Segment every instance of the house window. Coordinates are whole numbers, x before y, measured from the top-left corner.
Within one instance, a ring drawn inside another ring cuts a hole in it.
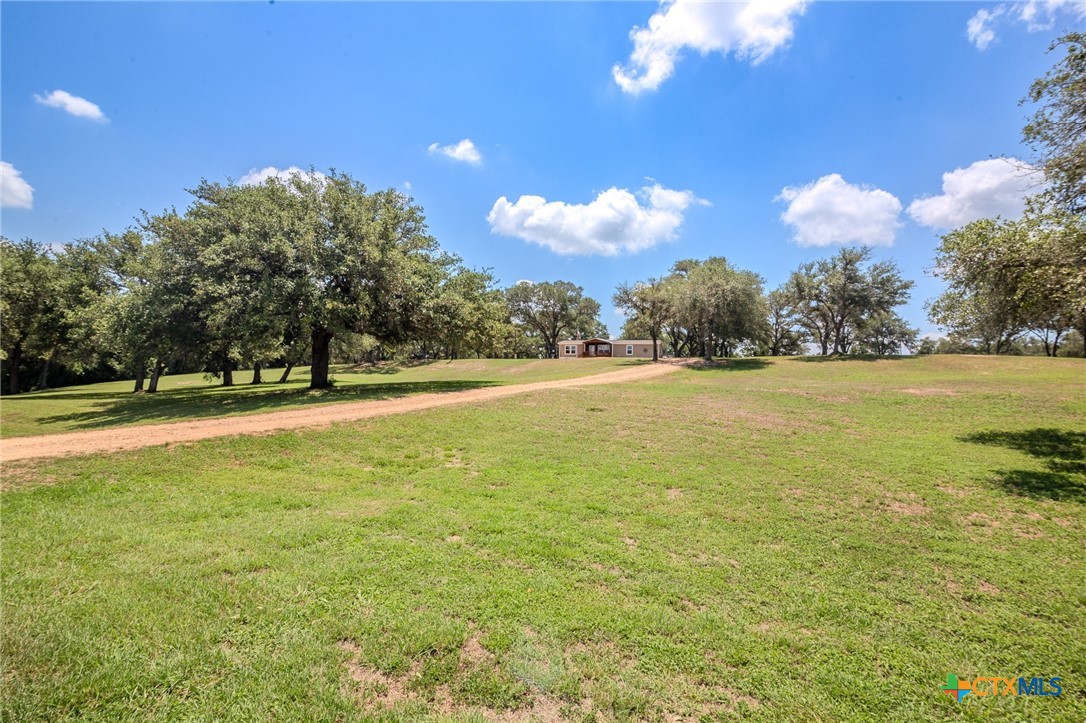
[[[576,345],[565,345],[565,355],[576,355]]]
[[[632,356],[633,354],[634,347],[632,344],[628,344],[627,346],[626,344],[626,355],[628,356]]]

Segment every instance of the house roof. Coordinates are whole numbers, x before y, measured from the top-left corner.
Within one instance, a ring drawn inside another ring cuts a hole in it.
[[[563,340],[557,343],[564,344],[604,343],[615,345],[624,344],[653,344],[652,340],[609,339],[595,338],[589,339],[571,339]]]

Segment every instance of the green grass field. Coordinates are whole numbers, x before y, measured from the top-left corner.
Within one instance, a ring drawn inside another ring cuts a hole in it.
[[[7,471],[2,501],[3,720],[400,720],[433,719],[586,720],[1085,720],[1086,705],[1086,366],[1081,359],[937,357],[873,361],[743,360],[626,385],[543,391],[480,405],[441,409],[328,428],[47,462]],[[960,704],[940,693],[949,673],[961,677],[1061,677],[1060,697],[966,697]]]
[[[295,368],[286,384],[275,384],[283,369],[264,370],[264,385],[250,385],[251,371],[235,372],[235,387],[226,387],[200,373],[163,377],[157,394],[132,395],[132,381],[87,385],[3,397],[0,401],[0,435],[10,437],[173,421],[269,411],[310,404],[383,399],[427,392],[455,391],[486,386],[548,381],[613,371],[637,362],[621,359],[590,359],[571,364],[553,360],[513,360],[491,359],[424,362],[405,365],[386,364],[334,370],[335,388],[316,392],[308,390],[309,368]]]

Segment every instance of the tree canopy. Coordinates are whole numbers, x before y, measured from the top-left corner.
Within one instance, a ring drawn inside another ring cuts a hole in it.
[[[1066,53],[1044,76],[1034,81],[1024,101],[1039,104],[1023,132],[1024,141],[1035,150],[1048,184],[1047,199],[1068,213],[1075,214],[1086,213],[1086,32],[1072,32],[1061,37],[1050,46],[1050,52],[1062,49]]]

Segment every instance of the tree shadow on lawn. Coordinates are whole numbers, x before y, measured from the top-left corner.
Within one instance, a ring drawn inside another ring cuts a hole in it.
[[[1043,461],[1048,471],[1026,470],[1001,470],[997,472],[996,483],[1010,493],[1028,497],[1075,502],[1086,505],[1086,433],[1049,428],[1039,428],[1016,432],[981,432],[959,438],[960,441],[1008,448],[1027,454]]]
[[[373,401],[426,393],[440,393],[470,390],[495,385],[485,381],[427,381],[413,382],[350,384],[319,391],[302,388],[263,389],[246,385],[161,391],[154,394],[134,395],[130,393],[80,394],[71,395],[68,399],[91,398],[112,401],[96,409],[41,418],[43,424],[64,423],[68,428],[87,429],[152,422],[165,422],[195,418],[217,417],[238,414],[276,411],[285,408],[354,401]]]
[[[845,355],[837,354],[825,356],[818,355],[808,356],[799,356],[785,357],[787,358],[802,362],[815,363],[857,361],[873,362],[876,361],[899,361],[917,358],[910,355],[887,355],[883,356],[868,354]]]
[[[699,360],[687,364],[686,368],[696,371],[752,371],[764,369],[772,365],[773,363],[763,358],[726,358],[711,361]]]
[[[425,359],[427,360],[402,360],[384,361],[375,363],[365,362],[357,364],[340,366],[333,369],[333,373],[370,374],[397,374],[405,370],[432,365],[440,361],[450,361],[446,360]]]

